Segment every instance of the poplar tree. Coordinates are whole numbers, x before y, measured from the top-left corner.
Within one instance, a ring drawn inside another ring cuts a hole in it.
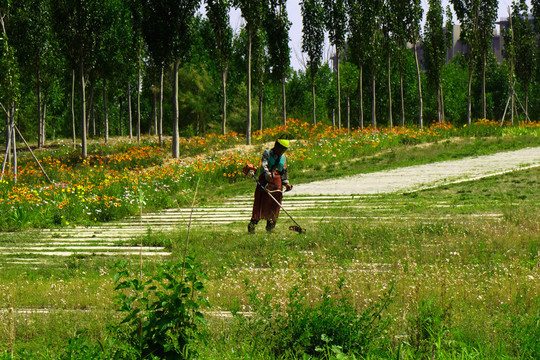
[[[307,65],[310,74],[312,98],[312,111],[313,125],[317,125],[316,112],[316,95],[315,82],[316,76],[321,64],[324,42],[324,11],[321,0],[302,0],[301,6],[303,21],[302,50],[308,56]]]
[[[288,18],[285,0],[270,0],[270,6],[266,22],[266,30],[268,37],[268,48],[273,77],[280,80],[282,92],[282,119],[285,126],[287,125],[287,107],[285,85],[286,77],[290,68],[289,32],[291,24]]]
[[[326,28],[328,30],[330,43],[335,47],[335,62],[333,70],[336,72],[337,80],[337,112],[338,128],[341,128],[341,118],[340,73],[339,65],[340,61],[341,53],[344,47],[347,25],[347,17],[345,5],[345,0],[323,0]]]
[[[419,114],[418,125],[421,130],[423,127],[423,104],[422,87],[420,67],[418,56],[418,44],[421,39],[421,23],[423,16],[423,11],[420,0],[411,0],[405,19],[405,24],[407,24],[407,41],[413,44],[414,48],[415,61],[417,74],[417,83],[419,102]]]
[[[429,9],[426,16],[426,22],[424,36],[424,42],[425,64],[428,81],[432,88],[436,93],[438,116],[438,123],[443,122],[443,115],[441,83],[442,70],[446,60],[446,40],[443,25],[443,10],[441,0],[429,0]]]
[[[515,1],[512,5],[512,23],[513,37],[505,36],[505,42],[514,48],[515,54],[515,58],[520,60],[515,62],[515,74],[523,89],[525,97],[524,101],[525,115],[528,119],[529,92],[530,86],[533,81],[537,66],[536,36],[529,19],[528,7],[525,0],[520,0],[519,4]]]
[[[209,21],[212,27],[215,41],[213,49],[221,76],[222,96],[222,134],[226,135],[227,111],[227,78],[232,50],[232,43],[233,35],[232,30],[229,24],[229,13],[231,5],[230,0],[207,0],[206,10]]]
[[[531,0],[531,8],[537,35],[538,34],[540,34],[540,0]]]
[[[45,140],[45,122],[47,90],[50,79],[53,74],[52,62],[54,45],[52,40],[49,2],[40,0],[26,0],[28,1],[14,2],[14,14],[12,24],[11,42],[16,50],[21,72],[35,81],[36,99],[36,110],[38,130],[38,148],[43,147]]]
[[[247,38],[247,47],[246,51],[247,67],[246,71],[247,87],[247,106],[246,137],[247,145],[251,145],[251,136],[252,128],[251,113],[252,109],[251,104],[251,88],[252,76],[251,72],[252,58],[252,50],[255,37],[261,26],[264,16],[266,5],[266,0],[234,0],[234,5],[241,10],[241,14],[245,21],[245,26]]]
[[[479,51],[482,75],[482,114],[483,118],[487,118],[487,106],[486,83],[487,57],[490,52],[492,52],[492,46],[493,32],[495,27],[495,23],[497,19],[497,15],[499,0],[484,0],[480,2],[479,20],[478,18],[479,25],[478,29]]]
[[[252,47],[252,77],[254,80],[256,87],[258,103],[258,110],[257,114],[258,130],[263,131],[263,112],[264,92],[267,79],[270,71],[269,69],[270,63],[269,64],[268,41],[268,36],[265,29],[262,27],[258,29],[255,35]]]
[[[474,69],[477,64],[480,64],[482,68],[482,111],[485,118],[486,112],[485,78],[486,58],[488,53],[491,49],[491,41],[494,27],[494,23],[496,19],[498,2],[497,0],[488,0],[484,1],[478,0],[451,0],[457,16],[461,23],[461,38],[467,46],[467,57],[469,70],[468,83],[468,96],[467,119],[467,124],[470,125],[472,120],[472,78],[474,74]]]
[[[362,0],[364,3],[364,8],[367,13],[367,23],[363,25],[369,29],[367,36],[369,40],[368,51],[368,57],[370,62],[371,76],[372,105],[371,110],[371,117],[372,115],[371,125],[374,130],[377,126],[377,101],[376,78],[382,58],[382,33],[384,0],[378,0],[373,1],[367,0]]]
[[[87,148],[87,120],[86,97],[86,89],[87,75],[94,66],[97,47],[99,42],[98,38],[102,29],[103,16],[101,2],[98,0],[56,0],[52,1],[53,27],[58,38],[64,54],[71,64],[73,69],[78,69],[80,92],[80,100],[81,112],[80,112],[82,156],[84,158],[88,157]]]
[[[358,101],[359,105],[358,110],[358,126],[362,129],[364,128],[363,87],[363,72],[365,65],[369,59],[371,39],[371,35],[373,31],[372,25],[376,24],[371,18],[369,7],[372,3],[371,1],[359,0],[347,0],[348,26],[349,37],[347,45],[348,45],[351,60],[358,66]]]
[[[393,16],[394,24],[392,28],[393,37],[396,45],[397,54],[396,59],[399,71],[400,83],[400,126],[404,126],[405,120],[404,84],[404,64],[406,56],[406,52],[410,51],[407,47],[408,37],[408,25],[407,23],[411,5],[409,0],[391,0],[391,16]]]
[[[189,50],[191,38],[191,24],[199,4],[198,0],[184,0],[180,1],[176,0],[146,0],[142,2],[142,15],[143,13],[142,33],[147,45],[149,51],[153,57],[164,64],[169,64],[172,68],[172,111],[173,115],[172,124],[172,158],[179,158],[179,114],[178,91],[178,73],[181,60],[186,58],[189,54]]]
[[[347,61],[339,65],[342,67],[341,71],[342,77],[341,86],[345,92],[346,98],[346,108],[347,130],[350,131],[351,127],[350,115],[351,109],[350,102],[351,94],[357,90],[358,86],[358,68],[352,63]]]
[[[17,108],[20,99],[18,62],[16,56],[14,47],[10,44],[8,30],[12,7],[11,2],[2,2],[0,5],[0,52],[2,55],[0,59],[0,107],[2,111],[6,116],[6,151],[1,170],[2,178],[11,147],[13,150],[13,167],[15,182],[17,174],[15,132],[14,126]]]
[[[122,68],[131,65],[124,62],[124,54],[131,46],[129,39],[125,34],[130,34],[132,29],[129,25],[127,13],[122,0],[109,0],[104,7],[105,13],[102,39],[102,43],[98,50],[96,62],[96,71],[102,82],[104,126],[104,141],[108,143],[109,135],[108,84],[118,75],[122,73]]]
[[[394,52],[397,30],[395,12],[397,1],[395,0],[390,0],[383,3],[382,14],[382,33],[383,49],[386,55],[387,71],[387,81],[388,125],[391,130],[393,128],[392,99],[391,72],[391,62]]]

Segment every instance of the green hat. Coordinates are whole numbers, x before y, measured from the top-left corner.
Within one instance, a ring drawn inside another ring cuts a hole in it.
[[[278,139],[275,141],[285,148],[289,148],[289,140],[283,139]]]

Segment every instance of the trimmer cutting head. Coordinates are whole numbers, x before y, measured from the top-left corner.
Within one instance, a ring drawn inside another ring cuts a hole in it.
[[[300,234],[304,234],[306,233],[306,229],[299,227],[301,226],[295,225],[291,225],[290,227],[289,225],[289,230],[295,231],[299,233]]]

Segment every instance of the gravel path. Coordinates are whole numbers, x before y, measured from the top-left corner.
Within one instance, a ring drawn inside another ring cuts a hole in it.
[[[472,157],[462,159],[401,168],[391,170],[351,176],[337,179],[318,181],[294,186],[294,195],[342,195],[365,194],[386,193],[400,191],[408,191],[445,184],[477,179],[516,170],[523,168],[540,166],[540,147],[497,153],[492,155]]]

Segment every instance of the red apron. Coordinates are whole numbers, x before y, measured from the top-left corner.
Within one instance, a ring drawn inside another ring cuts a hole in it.
[[[271,220],[276,222],[279,216],[280,206],[257,184],[255,191],[255,197],[252,214],[252,220]],[[259,183],[267,189],[277,201],[280,205],[282,201],[282,186],[281,177],[277,171],[274,171],[274,178],[272,183],[268,183],[265,178],[264,173],[261,174],[258,179]]]

